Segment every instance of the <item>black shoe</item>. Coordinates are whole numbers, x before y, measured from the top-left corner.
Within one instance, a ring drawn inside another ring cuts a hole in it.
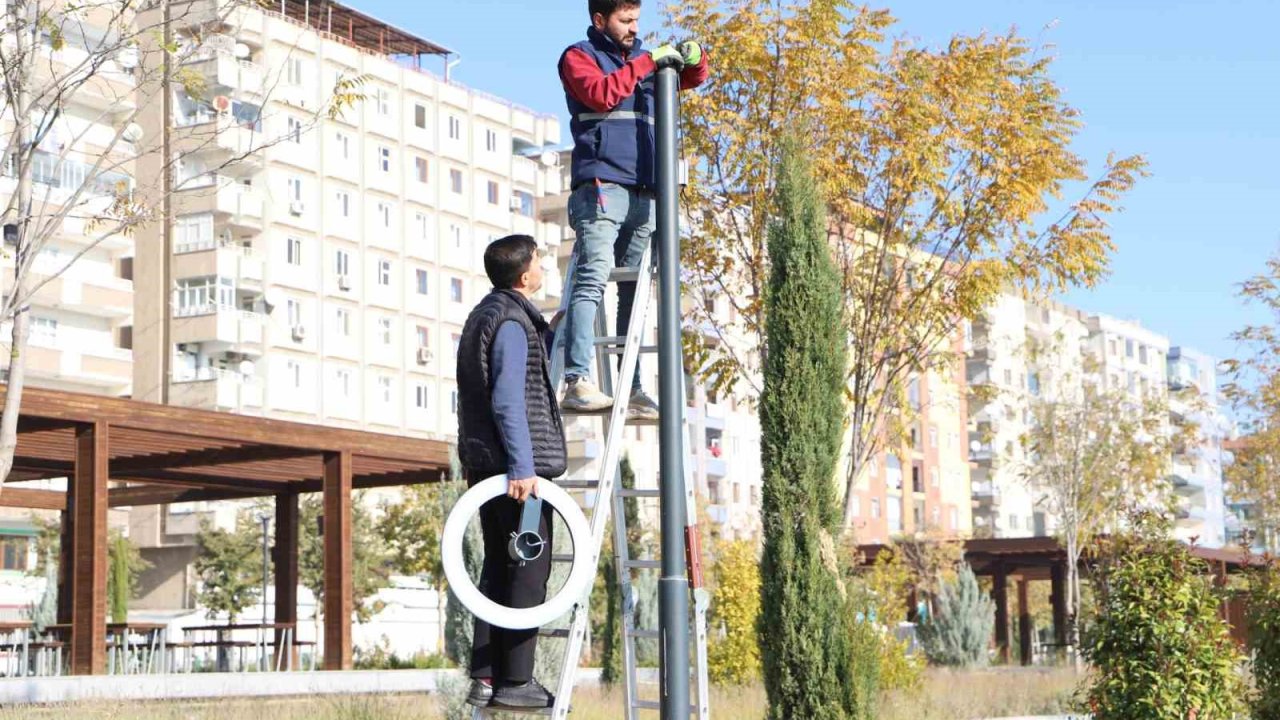
[[[499,686],[493,695],[492,705],[496,707],[521,708],[547,708],[553,706],[555,697],[535,680],[520,684],[506,684]]]
[[[472,680],[471,685],[466,700],[468,704],[481,708],[489,706],[494,696],[494,690],[492,686],[484,683],[479,680]]]

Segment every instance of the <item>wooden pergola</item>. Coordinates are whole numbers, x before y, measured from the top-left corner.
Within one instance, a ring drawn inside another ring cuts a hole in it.
[[[995,539],[971,539],[964,541],[964,558],[978,577],[990,577],[992,581],[992,597],[995,603],[995,642],[999,658],[1008,663],[1011,654],[1009,585],[1011,580],[1016,582],[1020,658],[1024,664],[1030,664],[1033,643],[1029,597],[1029,583],[1035,581],[1050,581],[1054,643],[1060,647],[1067,646],[1067,570],[1069,565],[1065,548],[1054,537],[1030,537]],[[1206,563],[1221,583],[1228,574],[1239,571],[1258,561],[1242,551],[1213,549],[1192,546],[1191,553]],[[859,546],[862,565],[873,565],[886,546],[879,543]],[[1223,607],[1224,619],[1231,620],[1231,609]],[[1081,570],[1086,572],[1088,560],[1082,557]]]
[[[14,467],[0,495],[0,505],[62,511],[58,621],[71,624],[69,659],[72,674],[100,674],[106,671],[107,508],[273,496],[275,501],[275,595],[276,623],[297,623],[299,494],[323,492],[324,594],[324,668],[350,669],[352,662],[352,490],[433,482],[446,476],[449,464],[447,443],[435,441],[146,403],[133,400],[28,388],[23,392]],[[23,481],[66,477],[67,492],[23,488]]]

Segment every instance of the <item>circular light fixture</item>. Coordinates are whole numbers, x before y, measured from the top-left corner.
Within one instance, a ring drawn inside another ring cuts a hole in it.
[[[561,516],[567,526],[573,546],[573,560],[569,576],[557,594],[538,606],[518,609],[500,605],[484,596],[473,582],[466,568],[463,553],[463,538],[470,520],[485,502],[506,495],[508,477],[504,474],[485,479],[468,490],[457,502],[446,520],[441,539],[443,569],[454,596],[476,616],[492,625],[509,629],[530,629],[546,625],[567,613],[580,601],[595,575],[595,564],[591,549],[589,525],[581,509],[568,493],[548,480],[540,479],[538,496],[553,507]]]

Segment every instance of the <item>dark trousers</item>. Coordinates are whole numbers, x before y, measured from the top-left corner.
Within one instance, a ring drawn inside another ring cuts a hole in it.
[[[504,496],[492,500],[482,506],[479,512],[484,543],[485,557],[478,588],[484,595],[498,604],[514,608],[529,608],[544,603],[551,565],[552,507],[544,502],[538,531],[548,544],[538,559],[522,564],[511,559],[507,549],[511,534],[517,530],[523,504]],[[532,680],[538,629],[514,630],[496,627],[476,617],[474,627],[470,677],[475,678],[491,678],[496,682],[519,684]]]

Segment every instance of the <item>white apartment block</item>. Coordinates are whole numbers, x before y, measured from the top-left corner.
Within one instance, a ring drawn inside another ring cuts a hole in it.
[[[1028,468],[1021,441],[1030,426],[1032,399],[1067,392],[1073,376],[1078,383],[1083,346],[1087,343],[1088,329],[1082,313],[1053,303],[1035,303],[1013,294],[1001,296],[970,329],[966,367],[967,380],[970,391],[969,434],[975,534],[982,537],[1024,537],[1041,536],[1053,533],[1053,521],[1024,477]]]
[[[535,212],[540,197],[562,193],[558,153],[547,151],[561,140],[558,120],[451,82],[422,68],[403,54],[448,55],[448,50],[342,5],[326,2],[326,17],[295,1],[277,8],[228,0],[173,2],[173,35],[187,51],[183,71],[200,73],[208,90],[199,98],[174,85],[170,125],[159,111],[147,117],[151,131],[169,133],[180,163],[172,223],[154,227],[139,237],[135,398],[151,401],[444,440],[457,436],[456,349],[466,316],[489,289],[482,256],[488,242],[511,233],[529,234],[550,250],[544,293],[550,303],[559,299],[560,283],[554,252],[565,233]],[[201,517],[217,517],[211,506],[191,505],[136,509],[131,530],[178,582]],[[361,78],[362,100],[336,118],[322,112],[340,78]],[[174,585],[156,603],[170,605],[190,593]],[[160,157],[141,158],[141,172],[158,172]],[[174,548],[175,559],[160,558],[162,548]]]
[[[1226,501],[1223,476],[1225,463],[1223,443],[1230,438],[1232,427],[1221,408],[1217,379],[1217,360],[1190,348],[1173,346],[1167,355],[1167,370],[1170,393],[1169,405],[1173,419],[1184,418],[1196,426],[1196,440],[1187,446],[1174,448],[1172,472],[1173,484],[1179,503],[1175,510],[1177,535],[1186,541],[1192,538],[1205,547],[1221,547],[1227,543]]]

